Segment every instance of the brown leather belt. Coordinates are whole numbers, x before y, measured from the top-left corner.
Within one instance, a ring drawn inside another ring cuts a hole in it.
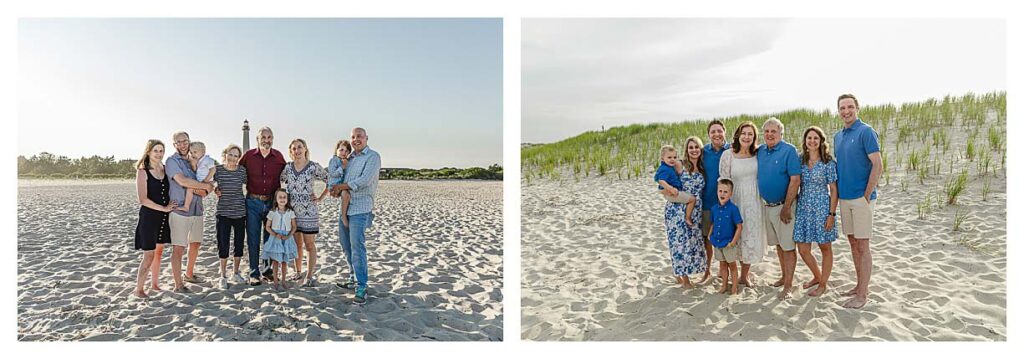
[[[251,193],[247,195],[249,196],[247,197],[255,199],[262,201],[268,201],[270,198],[270,196],[266,195],[253,194]]]

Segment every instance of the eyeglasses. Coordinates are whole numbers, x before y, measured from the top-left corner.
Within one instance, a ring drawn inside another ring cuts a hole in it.
[[[183,139],[185,140],[179,140],[174,142],[174,144],[183,144],[191,142],[187,139]]]

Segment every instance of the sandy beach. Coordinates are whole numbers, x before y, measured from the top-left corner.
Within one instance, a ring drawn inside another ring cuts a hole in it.
[[[170,250],[164,250],[162,282],[163,290],[148,300],[132,297],[141,252],[132,248],[138,210],[134,181],[60,181],[22,180],[18,188],[18,341],[82,340],[236,341],[322,341],[377,340],[501,341],[503,321],[502,292],[502,182],[466,181],[382,181],[378,190],[374,224],[366,234],[370,282],[368,301],[363,307],[351,303],[352,292],[335,286],[345,267],[337,233],[338,203],[332,198],[320,206],[321,232],[317,239],[320,256],[319,287],[277,291],[266,285],[255,287],[233,283],[226,291],[217,287],[218,265],[215,236],[214,199],[207,198],[204,240],[195,271],[206,283],[189,285],[193,293],[171,293]]]
[[[931,176],[920,186],[916,174],[890,164],[891,177],[888,184],[882,179],[875,215],[875,237],[871,243],[874,265],[868,304],[861,310],[842,309],[841,292],[854,287],[855,280],[849,244],[844,238],[834,242],[835,263],[828,292],[817,299],[798,289],[791,299],[780,302],[770,282],[782,277],[774,247],[769,249],[762,262],[751,269],[755,285],[734,296],[716,294],[717,284],[686,291],[673,282],[663,219],[664,203],[648,175],[632,181],[593,176],[574,180],[570,173],[559,180],[542,179],[522,183],[522,338],[528,340],[636,340],[843,341],[1006,341],[1006,174],[1004,167],[985,177],[979,177],[976,163],[962,157],[953,163],[956,172],[967,168],[971,179],[957,206],[946,206],[942,189],[951,163],[943,163],[939,175]],[[798,257],[795,282],[796,286],[812,278],[808,269]],[[964,133],[951,132],[952,151],[963,152]],[[956,210],[968,212],[958,232],[952,229]],[[931,208],[919,219],[918,204],[931,197]],[[987,201],[981,197],[985,180],[991,182]],[[799,146],[799,136],[788,132],[786,140]],[[718,273],[717,260],[712,265],[714,275]],[[820,251],[812,250],[820,265]],[[889,149],[895,136],[889,136]]]

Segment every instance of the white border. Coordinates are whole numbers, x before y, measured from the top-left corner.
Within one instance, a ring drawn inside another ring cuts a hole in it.
[[[896,2],[873,0],[831,2],[817,1],[648,1],[644,0],[614,1],[404,1],[343,2],[325,1],[182,1],[155,3],[140,1],[39,1],[0,5],[3,21],[0,30],[4,80],[0,86],[3,119],[16,119],[17,21],[19,17],[461,17],[504,17],[504,162],[506,166],[504,217],[505,343],[365,343],[361,344],[305,343],[184,344],[180,343],[16,343],[17,267],[16,242],[16,141],[6,141],[1,145],[0,164],[5,170],[1,190],[8,204],[2,211],[8,251],[0,276],[4,282],[0,323],[8,323],[4,345],[12,345],[17,353],[50,356],[115,356],[178,357],[185,351],[211,355],[246,356],[254,354],[291,357],[312,355],[331,357],[361,356],[410,357],[519,357],[529,355],[607,357],[703,356],[708,355],[771,357],[861,357],[865,355],[971,357],[1005,354],[1017,347],[1013,333],[1019,317],[1012,308],[1020,287],[1009,286],[1007,296],[1007,343],[717,343],[539,343],[519,341],[520,207],[519,179],[520,93],[519,75],[520,55],[519,31],[522,17],[850,17],[1007,18],[1009,116],[1008,131],[1011,139],[1022,132],[1013,116],[1022,108],[1019,66],[1022,62],[1020,14],[1008,1],[914,1]],[[1008,178],[1019,178],[1022,151],[1009,139]],[[1012,239],[1008,243],[1008,284],[1022,275],[1014,259],[1022,259]],[[1018,190],[1008,185],[1008,224],[1019,220]],[[1007,233],[1009,239],[1021,238],[1019,228],[1011,225]]]

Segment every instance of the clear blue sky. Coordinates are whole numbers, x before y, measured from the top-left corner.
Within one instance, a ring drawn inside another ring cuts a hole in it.
[[[250,120],[251,142],[255,147],[255,130],[265,125],[275,129],[275,147],[283,152],[292,138],[304,138],[310,145],[312,159],[326,165],[336,140],[349,137],[350,128],[360,126],[368,130],[370,147],[381,153],[385,167],[485,166],[502,162],[502,19],[23,19],[19,21],[18,154],[31,155],[44,151],[69,156],[113,155],[119,158],[138,158],[150,137],[168,141],[175,130],[187,130],[193,139],[205,142],[211,155],[220,160],[220,151],[229,143],[241,144],[242,119]]]

